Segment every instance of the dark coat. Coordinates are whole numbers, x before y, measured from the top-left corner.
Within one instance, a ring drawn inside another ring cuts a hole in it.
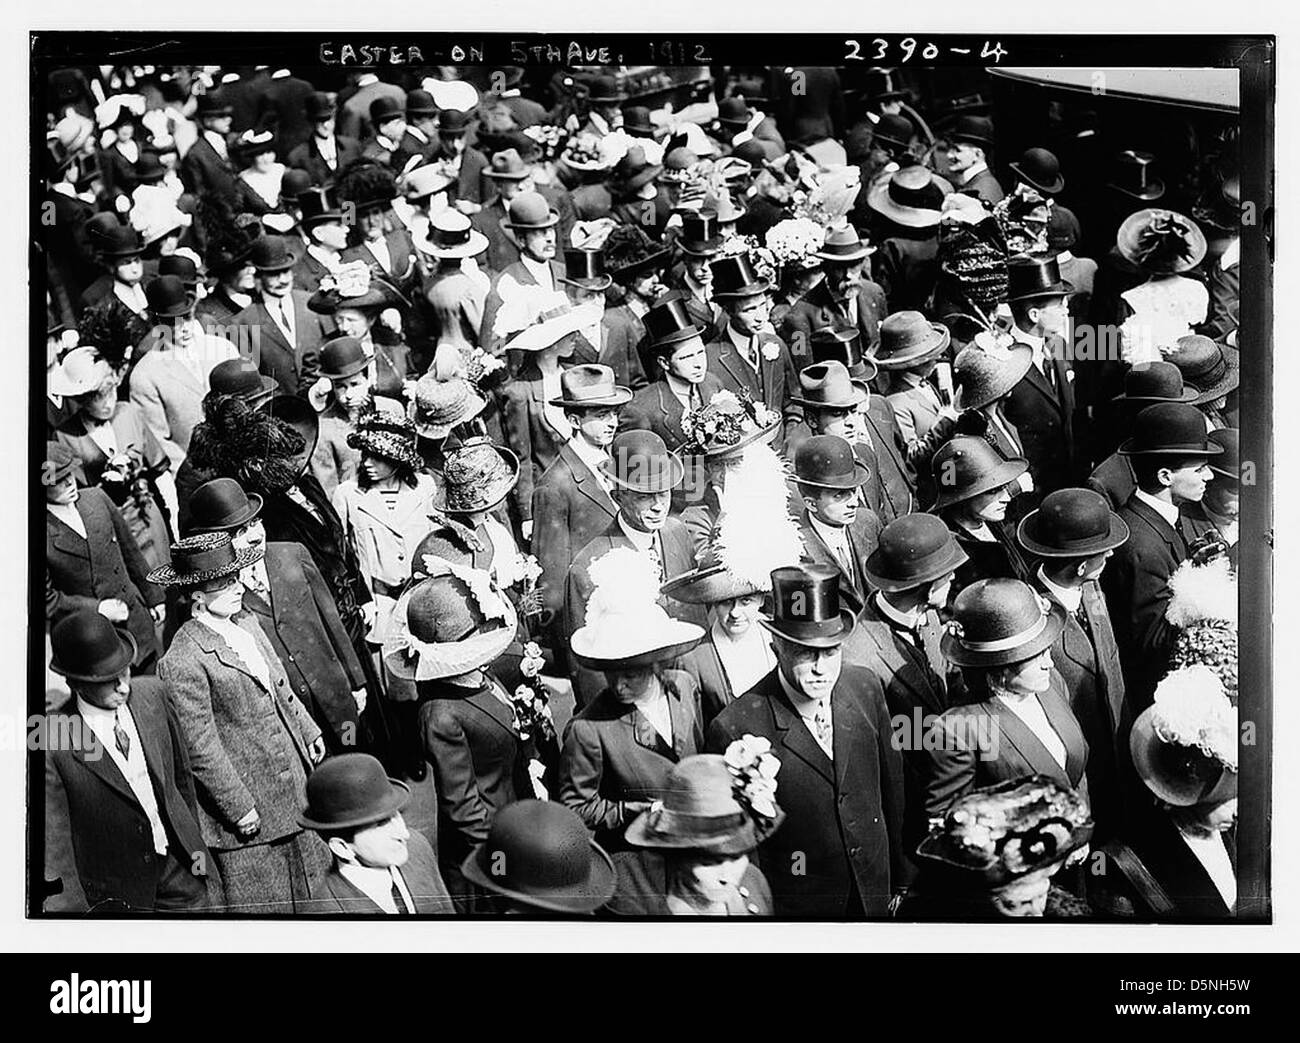
[[[503,223],[507,217],[507,210],[504,202],[500,196],[496,196],[479,211],[471,216],[471,225],[488,239],[488,249],[483,256],[482,265],[493,272],[502,272],[519,260],[520,252],[517,243]]]
[[[149,820],[114,759],[100,748],[98,756],[91,756],[77,744],[51,744],[45,755],[47,820],[65,821],[70,829],[76,874],[91,910],[105,902],[123,902],[134,911],[153,911],[156,899],[159,869]],[[196,820],[194,781],[181,729],[165,688],[156,678],[134,678],[128,703],[143,749],[161,820],[168,834],[169,851],[184,865],[203,868],[208,852]],[[74,698],[65,714],[50,720],[52,730],[60,720],[81,722]]]
[[[389,254],[389,267],[385,268],[372,252],[361,243],[349,246],[342,251],[341,258],[344,263],[360,260],[365,262],[370,269],[372,276],[384,279],[393,285],[410,299],[413,293],[418,287],[420,276],[413,240],[407,230],[398,228],[385,234],[385,241]]]
[[[968,195],[972,195],[984,202],[988,207],[1002,200],[1005,196],[1004,190],[992,172],[986,169],[981,171],[964,184],[957,184],[954,180],[954,188]]]
[[[1003,402],[1003,410],[1018,432],[1034,483],[1034,492],[1028,495],[1036,502],[1049,492],[1072,486],[1080,479],[1074,435],[1075,404],[1069,364],[1049,339],[1046,345],[1047,356],[1046,363],[1055,369],[1056,389],[1055,393],[1036,365],[1032,366]]]
[[[507,445],[520,459],[520,476],[508,497],[521,522],[532,519],[534,485],[555,461],[567,437],[553,427],[545,415],[546,399],[541,375],[534,367],[528,366],[513,380],[504,385],[498,394],[503,434]]]
[[[771,445],[778,454],[784,451],[787,429],[799,420],[802,412],[789,401],[798,391],[798,377],[789,349],[774,333],[760,335],[759,370],[755,370],[740,354],[728,333],[724,330],[720,337],[707,345],[708,372],[717,377],[724,388],[738,394],[744,390],[757,402],[761,402],[782,417],[782,425]],[[780,351],[774,359],[768,359],[762,354],[764,346],[774,343]]]
[[[195,316],[207,333],[222,336],[233,341],[229,334],[238,316],[244,310],[231,300],[224,287],[218,285],[196,305]]]
[[[277,381],[283,394],[305,395],[318,376],[318,351],[334,330],[332,320],[311,311],[307,306],[308,294],[293,287],[289,292],[293,303],[296,344],[290,345],[260,298],[237,315],[233,321],[236,325],[246,327],[258,339],[254,342],[259,371]]]
[[[583,337],[579,337],[570,364],[600,363],[614,370],[616,384],[634,390],[644,387],[648,382],[637,348],[641,335],[640,324],[633,321],[625,309],[606,309],[603,314],[600,327],[600,346],[593,346]]]
[[[411,830],[407,843],[409,855],[407,862],[397,870],[405,883],[415,907],[415,915],[454,915],[455,909],[438,867],[436,855],[428,840],[417,831]],[[303,911],[309,915],[383,915],[383,911],[365,894],[342,875],[337,859],[324,877],[313,886],[310,900]]]
[[[720,712],[740,694],[734,691],[715,645],[711,626],[702,641],[678,660],[676,666],[692,676],[698,690],[702,721],[706,728]]]
[[[891,715],[911,715],[917,707],[925,714],[942,714],[950,705],[947,665],[938,646],[941,632],[938,620],[932,617],[918,628],[923,647],[919,649],[885,618],[878,608],[874,597],[868,597],[853,630],[843,645],[844,661],[869,669],[881,682]]]
[[[907,446],[897,422],[892,405],[884,396],[872,394],[864,419],[873,445],[864,454],[872,471],[872,477],[867,486],[869,502],[883,525],[917,509],[915,498],[916,478],[907,460]]]
[[[794,302],[785,316],[778,331],[783,340],[790,348],[798,369],[811,363],[811,335],[817,330],[828,327],[841,327],[849,324],[841,308],[832,299],[825,283],[821,281],[805,295]],[[884,290],[876,283],[864,278],[851,313],[857,320],[853,323],[862,333],[861,343],[864,353],[875,355],[880,342],[879,325],[889,313]]]
[[[873,271],[886,296],[890,311],[909,310],[929,310],[939,273],[938,237],[934,229],[924,230],[903,229],[890,223],[889,237],[882,240],[873,261]]]
[[[724,710],[708,729],[707,750],[722,754],[731,742],[748,734],[767,738],[781,763],[777,800],[787,819],[759,849],[759,863],[771,887],[776,915],[784,917],[832,919],[885,916],[893,891],[907,876],[901,843],[903,792],[901,757],[894,747],[885,699],[879,681],[864,669],[845,665],[831,695],[835,758],[832,764],[783,691],[776,669]]]
[[[366,678],[326,582],[304,546],[294,543],[267,543],[265,560],[271,603],[251,591],[244,591],[243,605],[256,616],[284,667],[290,686],[323,731],[332,752],[342,752],[357,745],[359,724],[357,706],[351,693],[365,686]]]
[[[1086,486],[1108,499],[1111,509],[1118,511],[1127,503],[1137,487],[1135,478],[1129,458],[1113,452],[1094,469],[1086,482]]]
[[[277,155],[281,157],[287,156],[300,144],[306,141],[312,134],[313,126],[308,120],[305,107],[306,99],[314,90],[312,84],[305,80],[294,76],[278,77],[272,76],[261,95],[259,119],[260,128],[272,131],[276,135],[275,142]]]
[[[336,165],[332,169],[321,155],[314,134],[289,151],[286,161],[287,166],[306,171],[316,186],[331,184],[335,181],[338,173],[361,156],[361,145],[355,138],[342,135],[335,135]]]
[[[630,430],[649,430],[659,435],[669,450],[676,452],[687,439],[681,421],[686,409],[669,386],[666,379],[662,377],[637,391],[630,402],[620,411],[618,432]],[[685,472],[681,485],[673,491],[673,510],[678,513],[689,503],[696,502],[705,489],[706,477],[702,459],[698,457],[682,455]],[[723,386],[718,378],[707,371],[703,380],[698,386],[701,404],[706,405]]]
[[[826,65],[785,70],[775,88],[774,95],[776,102],[774,114],[783,136],[791,142],[810,143],[832,137],[841,138],[847,128],[843,92],[840,75],[835,68]],[[800,89],[794,90],[796,82]]]
[[[859,508],[855,522],[845,529],[852,559],[852,572],[846,571],[840,560],[812,526],[807,508],[799,516],[800,534],[805,548],[804,559],[809,562],[829,565],[837,569],[839,576],[839,587],[842,606],[858,613],[864,605],[869,584],[863,571],[863,562],[875,549],[879,541],[880,521],[871,510]]]
[[[187,191],[199,199],[219,197],[233,204],[237,195],[236,171],[229,159],[223,159],[201,132],[180,163],[181,174]]]
[[[94,251],[86,241],[85,223],[95,212],[94,205],[59,192],[47,191],[42,202],[50,216],[40,224],[41,239],[47,253],[47,264],[58,272],[71,306],[79,312],[82,294],[101,275],[102,270]]]
[[[988,527],[995,537],[993,542],[975,539],[965,528],[949,521],[949,528],[961,549],[967,554],[969,560],[957,568],[952,588],[953,597],[965,587],[978,580],[998,577],[1018,579],[1031,583],[1031,568],[1024,552],[1015,540],[1013,527],[1007,522],[989,522]]]
[[[673,916],[667,901],[669,883],[667,871],[667,851],[660,849],[634,849],[614,853],[613,858],[617,875],[616,892],[605,910],[618,916]],[[761,871],[752,859],[737,887],[737,897],[744,907],[729,911],[728,915],[772,916],[773,912],[771,891]]]

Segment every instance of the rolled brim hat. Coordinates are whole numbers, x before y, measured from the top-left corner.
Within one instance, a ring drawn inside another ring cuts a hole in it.
[[[955,540],[949,540],[941,553],[936,555],[923,569],[905,579],[884,575],[882,567],[884,563],[881,551],[877,548],[863,561],[863,572],[871,587],[884,592],[898,592],[918,588],[946,576],[968,561],[970,557]]]
[[[693,815],[676,811],[657,803],[639,816],[625,829],[624,840],[635,847],[671,850],[695,850],[721,856],[736,856],[752,852],[780,826],[786,815],[779,809],[775,818],[757,822],[753,816],[743,810],[731,817]]]
[[[1109,527],[1107,532],[1079,541],[1068,547],[1063,547],[1045,542],[1040,538],[1039,525],[1042,514],[1041,509],[1035,509],[1024,517],[1017,528],[1016,537],[1021,546],[1035,556],[1043,558],[1073,558],[1090,557],[1120,547],[1129,539],[1130,529],[1123,519],[1111,510],[1109,517]]]
[[[488,404],[469,381],[458,378],[441,382],[428,372],[418,381],[410,410],[419,437],[435,440],[445,439],[453,428],[480,415]]]
[[[108,659],[99,663],[97,669],[88,671],[76,668],[62,662],[56,657],[52,657],[49,664],[49,670],[72,681],[91,683],[101,683],[115,680],[135,662],[138,652],[138,647],[133,635],[123,628],[113,627],[120,645]]]
[[[482,845],[465,858],[461,866],[462,874],[471,882],[494,893],[543,910],[570,915],[590,913],[604,906],[613,896],[617,882],[617,875],[609,855],[593,839],[590,843],[592,853],[591,870],[586,880],[579,884],[568,883],[551,892],[535,887],[527,891],[512,889],[490,872],[488,844]]]

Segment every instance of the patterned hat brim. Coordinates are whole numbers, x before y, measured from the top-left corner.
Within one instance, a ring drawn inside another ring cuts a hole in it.
[[[263,559],[265,552],[263,547],[249,547],[236,552],[233,560],[225,566],[197,572],[180,572],[170,563],[159,566],[147,574],[147,580],[158,585],[172,587],[195,587],[211,581],[239,573],[245,568]]]

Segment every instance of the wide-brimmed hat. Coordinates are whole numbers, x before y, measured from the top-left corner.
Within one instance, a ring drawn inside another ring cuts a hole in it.
[[[601,306],[599,301],[591,301],[575,305],[563,291],[548,295],[540,302],[540,310],[532,323],[506,341],[505,347],[512,350],[529,351],[541,351],[554,345],[566,336],[592,326],[600,321]]]
[[[418,249],[434,257],[454,259],[476,256],[486,250],[489,244],[486,236],[472,227],[470,219],[465,215],[453,209],[449,209],[437,215],[429,222],[427,237],[417,237],[415,243]]]
[[[415,393],[410,406],[410,413],[419,436],[436,440],[445,439],[453,428],[480,415],[488,404],[471,383],[459,377],[442,382],[432,372],[428,372],[416,382]]]
[[[963,115],[956,118],[953,128],[944,136],[950,141],[977,145],[987,150],[992,148],[994,143],[994,129],[992,121],[986,117],[971,115]]]
[[[776,569],[771,573],[773,614],[760,616],[759,622],[772,633],[805,647],[828,648],[842,644],[855,625],[855,613],[840,607],[839,572],[826,564],[800,564]]]
[[[595,291],[603,291],[612,284],[612,277],[606,274],[604,252],[598,249],[566,249],[564,253],[565,275],[559,280],[564,283]]]
[[[507,216],[504,223],[515,231],[538,230],[553,227],[559,223],[559,213],[551,207],[545,197],[538,192],[521,192],[510,201]]]
[[[678,292],[672,292],[658,299],[648,310],[643,318],[648,346],[652,349],[675,344],[705,335],[705,329],[694,322],[687,309],[684,297]]]
[[[1074,790],[1045,775],[1029,775],[971,791],[955,800],[946,811],[942,823],[932,829],[916,850],[919,857],[970,877],[986,888],[1001,887],[1023,876],[1057,866],[1091,839],[1093,828],[1087,801]]]
[[[137,645],[133,636],[125,629],[119,629],[97,611],[86,609],[71,613],[54,624],[50,633],[52,655],[49,665],[50,670],[74,682],[99,683],[115,680],[130,668],[137,656]]]
[[[318,441],[320,421],[315,409],[304,399],[296,395],[277,394],[271,397],[265,408],[268,415],[297,432],[303,441],[303,447],[293,460],[286,461],[287,466],[301,475],[314,453]]]
[[[930,510],[938,511],[1000,488],[1014,481],[1028,469],[1028,461],[1020,457],[1006,458],[984,438],[970,435],[958,435],[939,448],[932,460],[932,472],[939,495]]]
[[[1065,186],[1065,178],[1061,175],[1059,159],[1046,148],[1028,148],[1017,162],[1008,163],[1011,170],[1024,182],[1044,195],[1051,196],[1061,193]]]
[[[896,224],[911,228],[937,228],[940,222],[946,182],[922,165],[913,164],[899,169],[887,179],[877,179],[869,188],[867,201],[870,208]]]
[[[416,448],[416,430],[414,424],[394,401],[389,407],[380,400],[376,400],[374,407],[359,417],[356,430],[348,434],[346,441],[348,446],[365,454],[417,470],[423,466],[423,460]]]
[[[1061,277],[1057,256],[1040,256],[1018,255],[1010,258],[1007,265],[1008,276],[1007,301],[1011,302],[1049,297],[1066,297],[1074,292],[1073,285]]]
[[[462,874],[472,883],[525,905],[563,914],[581,914],[596,911],[613,897],[617,878],[610,856],[594,841],[578,815],[560,803],[530,799],[507,805],[493,816],[487,841],[468,855],[461,865]]]
[[[1118,453],[1128,456],[1151,455],[1180,456],[1218,456],[1223,449],[1208,440],[1204,414],[1194,406],[1182,403],[1157,403],[1142,410],[1135,419],[1132,436],[1119,446]]]
[[[953,602],[952,618],[941,640],[941,650],[949,661],[959,667],[999,667],[1023,662],[1050,648],[1064,627],[1065,614],[1060,605],[1050,602],[1021,580],[1005,578],[976,580],[961,590]]]
[[[1202,231],[1191,218],[1171,210],[1148,208],[1136,212],[1125,219],[1117,234],[1116,247],[1124,258],[1145,271],[1154,274],[1175,274],[1191,270],[1199,265],[1206,255],[1208,244]]]
[[[954,398],[954,405],[959,411],[979,409],[1002,398],[1015,388],[1033,364],[1032,349],[1027,345],[1016,343],[995,351],[987,351],[975,346],[969,346],[961,350],[954,361],[954,378],[957,388]]]
[[[609,176],[610,189],[613,194],[626,199],[657,178],[664,170],[663,165],[650,162],[644,148],[639,145],[632,145],[613,167]]]
[[[1217,676],[1209,667],[1197,664],[1174,671],[1157,684],[1153,703],[1136,718],[1130,733],[1129,746],[1136,771],[1150,791],[1166,803],[1180,808],[1220,802],[1236,797],[1238,780],[1238,715]]]
[[[600,408],[624,406],[633,396],[632,390],[615,384],[615,373],[611,367],[601,364],[577,364],[561,372],[561,395],[548,401],[550,405],[571,409]]]
[[[84,345],[70,350],[48,378],[48,390],[55,394],[72,397],[95,392],[115,375],[112,365],[102,357],[98,348],[88,345]]]
[[[869,396],[863,384],[852,378],[847,367],[841,361],[827,361],[804,367],[799,374],[800,394],[790,396],[790,401],[807,409],[855,408],[867,401]]]
[[[1148,202],[1161,198],[1165,190],[1165,185],[1155,172],[1155,156],[1149,153],[1132,150],[1126,150],[1119,153],[1115,158],[1108,187],[1133,198]]]
[[[1045,496],[1038,507],[1021,520],[1016,535],[1021,546],[1032,554],[1044,558],[1075,558],[1090,557],[1121,546],[1129,539],[1130,531],[1124,520],[1112,510],[1107,499],[1093,490],[1081,488],[1068,488],[1054,491]]]
[[[1124,391],[1111,401],[1148,404],[1158,402],[1175,402],[1194,403],[1200,394],[1199,389],[1185,384],[1182,372],[1172,361],[1154,361],[1133,366],[1124,374]]]
[[[442,471],[443,483],[440,506],[449,513],[462,514],[489,510],[501,503],[517,482],[520,471],[519,457],[511,449],[496,444],[485,435],[467,439],[446,452]]]
[[[617,487],[644,494],[660,493],[672,490],[682,483],[685,470],[680,458],[668,449],[662,438],[652,431],[635,429],[617,434],[610,446],[610,459],[602,465],[609,480]]]
[[[264,557],[264,549],[260,547],[247,547],[236,551],[232,543],[230,534],[223,530],[189,535],[172,544],[170,548],[171,561],[152,570],[147,577],[150,582],[169,587],[192,588],[217,579],[236,574]]]
[[[328,757],[308,777],[305,788],[306,805],[297,817],[298,824],[304,828],[324,832],[347,830],[384,822],[402,810],[409,803],[410,791],[406,783],[390,778],[377,758],[365,753],[351,752]]]
[[[1238,388],[1240,380],[1240,354],[1238,349],[1221,344],[1206,336],[1193,334],[1179,338],[1174,351],[1165,354],[1165,360],[1178,368],[1185,382],[1197,392],[1191,400],[1195,406],[1216,401]]]
[[[736,856],[753,851],[781,823],[781,814],[774,818],[759,817],[752,813],[737,799],[735,778],[722,754],[699,754],[685,758],[671,767],[661,789],[662,798],[628,825],[624,835],[627,842],[638,847],[675,850],[696,850],[723,856]]]
[[[413,203],[419,203],[440,192],[450,190],[456,183],[455,176],[439,164],[426,163],[406,170],[399,179],[399,186],[404,200]]]
[[[374,310],[405,305],[407,301],[403,294],[386,279],[374,275],[364,261],[358,260],[344,264],[338,271],[324,276],[319,287],[307,300],[308,309],[318,314],[334,315],[341,309]]]
[[[966,562],[969,558],[941,518],[927,513],[914,513],[899,517],[889,523],[880,531],[876,548],[865,560],[863,570],[871,586],[882,591],[891,592],[911,590],[944,577]]]
[[[516,638],[518,622],[517,612],[486,571],[446,559],[427,556],[414,564],[427,577],[411,585],[399,596],[390,616],[389,630],[382,648],[384,663],[395,676],[415,682],[441,680],[485,668],[499,658]]]
[[[150,313],[156,318],[177,318],[189,315],[195,306],[196,296],[194,292],[188,289],[179,277],[172,275],[161,275],[149,282],[145,289],[145,293]]]
[[[130,226],[140,233],[141,240],[146,248],[172,234],[179,234],[193,223],[193,216],[181,210],[166,191],[155,191],[138,198],[130,213]]]
[[[738,575],[728,567],[722,558],[716,543],[712,543],[700,553],[697,567],[685,573],[671,578],[661,585],[661,594],[686,604],[707,605],[760,593],[766,593],[767,586]]]
[[[189,501],[189,532],[200,533],[221,531],[233,532],[257,518],[262,510],[263,500],[259,494],[247,494],[239,482],[232,478],[220,477],[202,484],[191,495]]]
[[[221,361],[209,373],[209,392],[215,395],[236,395],[255,407],[269,400],[276,392],[279,383],[273,378],[262,374],[251,360],[243,357]]]
[[[1241,471],[1239,451],[1239,431],[1235,428],[1221,428],[1210,432],[1208,436],[1209,440],[1223,449],[1222,453],[1209,461],[1210,468],[1218,477],[1230,479],[1236,483],[1241,477]]]
[[[793,477],[799,485],[825,489],[851,489],[859,487],[870,480],[870,469],[856,455],[851,444],[837,435],[813,435],[801,442],[795,453],[793,468]]]
[[[279,235],[264,235],[254,242],[249,253],[250,261],[259,272],[278,272],[293,268],[299,259],[296,253],[285,238]]]
[[[938,357],[948,348],[951,336],[949,329],[940,323],[929,321],[920,311],[897,311],[887,317],[880,325],[880,344],[874,362],[880,369],[889,370],[907,369]]]
[[[835,362],[845,367],[855,384],[865,384],[875,378],[878,372],[876,359],[863,353],[860,330],[855,326],[832,326],[814,330],[809,338],[809,352],[813,363]]]
[[[764,294],[772,288],[769,280],[760,277],[754,270],[748,254],[734,254],[720,257],[709,264],[712,273],[711,292],[715,300],[737,299]]]

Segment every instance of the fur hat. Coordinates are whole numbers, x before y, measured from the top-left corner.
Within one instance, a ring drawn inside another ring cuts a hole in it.
[[[283,491],[294,483],[302,471],[302,464],[311,451],[304,433],[266,411],[255,409],[238,396],[218,396],[205,410],[205,421],[196,427],[188,456],[196,470],[213,476],[234,478],[249,492],[267,493]]]

